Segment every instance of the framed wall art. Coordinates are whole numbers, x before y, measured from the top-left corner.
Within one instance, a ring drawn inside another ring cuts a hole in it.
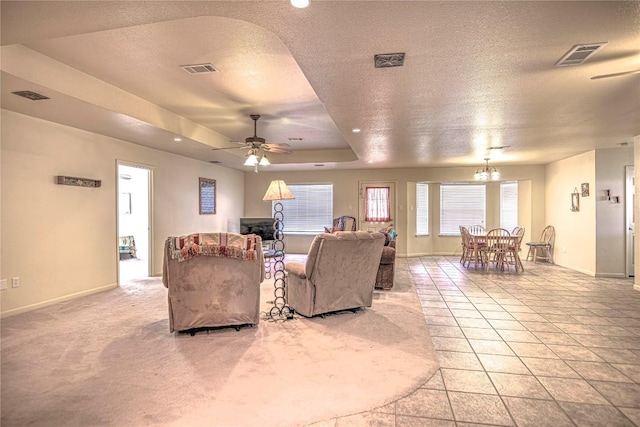
[[[199,177],[199,212],[201,215],[206,214],[216,214],[216,180],[212,179],[205,178]]]
[[[588,197],[589,195],[589,183],[582,183],[581,186],[581,196],[584,197]]]
[[[579,199],[580,193],[578,193],[577,189],[574,189],[574,191],[571,195],[571,211],[575,212],[579,212]]]

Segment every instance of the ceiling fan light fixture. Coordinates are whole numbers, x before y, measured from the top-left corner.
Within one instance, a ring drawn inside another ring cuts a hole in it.
[[[261,166],[269,166],[271,163],[267,157],[266,154],[263,153],[263,154],[258,164]]]
[[[244,163],[244,166],[254,166],[258,165],[259,161],[259,160],[254,150],[249,150],[247,157]]]

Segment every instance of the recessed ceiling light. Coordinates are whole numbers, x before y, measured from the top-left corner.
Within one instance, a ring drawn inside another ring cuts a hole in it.
[[[179,137],[175,137],[174,136],[173,141],[177,142],[181,142],[182,140],[183,139]]]
[[[361,131],[361,129],[359,128],[353,128],[352,131],[354,133],[360,133]]]
[[[309,6],[310,2],[309,0],[290,0],[291,5],[297,8],[305,8]]]

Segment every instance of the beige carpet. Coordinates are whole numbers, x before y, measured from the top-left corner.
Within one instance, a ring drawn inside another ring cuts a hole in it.
[[[121,288],[4,319],[1,328],[1,426],[46,425],[101,425],[134,426],[154,425],[213,426],[298,426],[374,408],[406,395],[428,380],[438,366],[418,299],[408,273],[399,271],[395,289],[389,292],[376,291],[373,307],[354,314],[349,312],[314,319],[298,318],[285,322],[261,321],[258,327],[201,332],[194,336],[168,333],[166,291],[159,278],[132,281]],[[264,282],[262,297],[264,308],[271,297],[272,283]]]

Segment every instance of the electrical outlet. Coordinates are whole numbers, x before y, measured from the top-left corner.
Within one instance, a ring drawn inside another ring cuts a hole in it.
[[[2,279],[1,281],[0,279],[0,290],[5,290],[9,287],[7,285],[7,281],[6,279]]]
[[[15,288],[19,287],[20,286],[20,282],[19,277],[13,277],[12,280],[12,287]]]

